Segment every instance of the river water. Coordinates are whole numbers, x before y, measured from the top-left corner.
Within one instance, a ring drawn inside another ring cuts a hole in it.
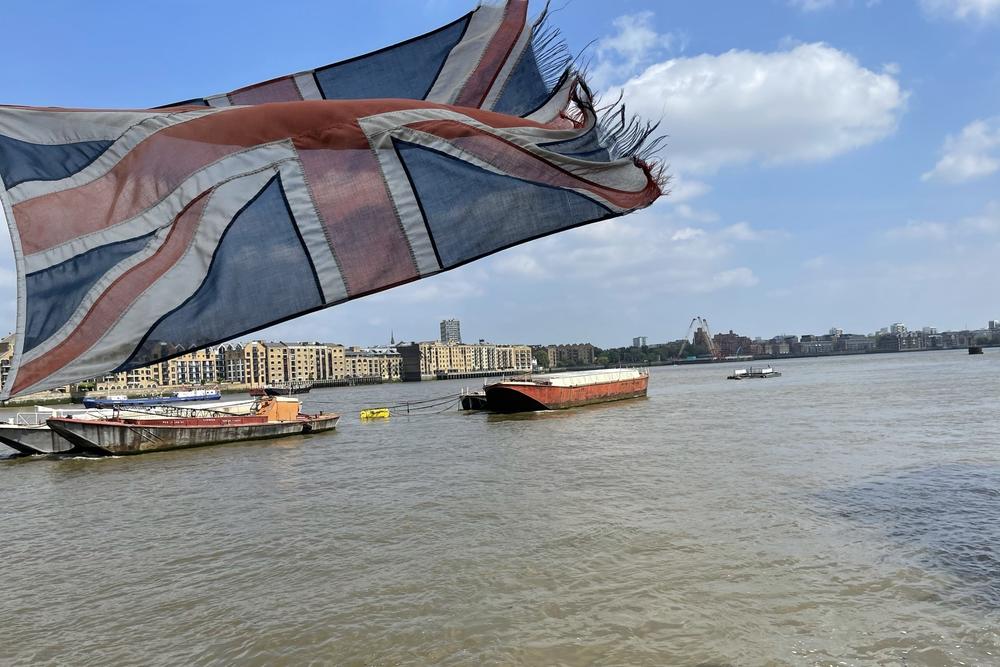
[[[654,368],[648,398],[568,411],[503,417],[454,411],[361,424],[358,409],[452,394],[476,380],[315,390],[305,407],[335,409],[345,415],[335,434],[100,460],[0,460],[0,558],[0,664],[142,665],[273,664],[942,665],[1000,664],[1000,351],[974,358],[961,351],[795,360],[780,363],[781,378],[728,383],[733,365]]]

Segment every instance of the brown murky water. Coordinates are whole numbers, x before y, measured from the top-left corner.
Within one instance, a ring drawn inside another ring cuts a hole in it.
[[[732,365],[654,369],[649,399],[557,413],[502,417],[454,412],[361,424],[359,408],[458,391],[462,383],[428,383],[314,391],[306,403],[332,402],[346,415],[336,434],[103,460],[22,460],[0,462],[0,610],[0,664],[272,664],[1000,665],[1000,351],[978,357],[955,352],[791,361],[780,364],[783,378],[736,383],[724,380]]]

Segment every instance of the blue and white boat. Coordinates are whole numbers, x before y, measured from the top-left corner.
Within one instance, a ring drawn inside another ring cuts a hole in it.
[[[192,401],[209,401],[221,399],[221,392],[216,389],[196,389],[170,392],[159,396],[135,397],[131,398],[124,395],[108,395],[101,397],[87,397],[83,399],[84,406],[88,408],[104,408],[116,406],[147,406],[171,404]]]

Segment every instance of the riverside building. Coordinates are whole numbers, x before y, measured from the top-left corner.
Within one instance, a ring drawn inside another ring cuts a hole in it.
[[[345,349],[346,371],[347,378],[354,380],[382,382],[389,381],[397,381],[401,379],[401,355],[393,346],[364,348],[355,346]]]
[[[751,352],[751,347],[753,343],[749,337],[744,336],[734,333],[732,329],[727,333],[718,333],[714,335],[713,340],[721,356],[726,357],[742,355],[749,355]]]
[[[163,386],[181,386],[226,383],[246,385],[253,387],[291,382],[337,381],[345,378],[345,347],[339,344],[313,343],[294,343],[252,341],[245,343],[230,343],[181,355],[151,366],[103,376],[95,381],[97,391],[136,389],[151,389]]]
[[[530,372],[532,365],[532,356],[530,347],[526,345],[510,345],[481,342],[477,344],[446,344],[435,340],[397,345],[401,363],[401,374],[403,381],[411,381],[486,376]]]
[[[596,357],[594,345],[588,343],[549,345],[545,347],[549,367],[569,367],[594,365]]]
[[[447,344],[454,344],[461,343],[460,321],[456,319],[448,319],[440,322],[440,342]]]

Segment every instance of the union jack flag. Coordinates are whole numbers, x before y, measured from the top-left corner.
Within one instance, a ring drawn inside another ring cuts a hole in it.
[[[501,6],[483,6],[437,31],[358,58],[217,95],[151,110],[88,110],[0,107],[0,198],[12,232],[18,276],[18,318],[15,357],[0,399],[145,365],[249,333],[277,322],[456,267],[524,241],[649,206],[661,193],[659,181],[623,134],[599,119],[589,92],[558,52],[540,21],[528,23],[526,0],[513,0]]]

